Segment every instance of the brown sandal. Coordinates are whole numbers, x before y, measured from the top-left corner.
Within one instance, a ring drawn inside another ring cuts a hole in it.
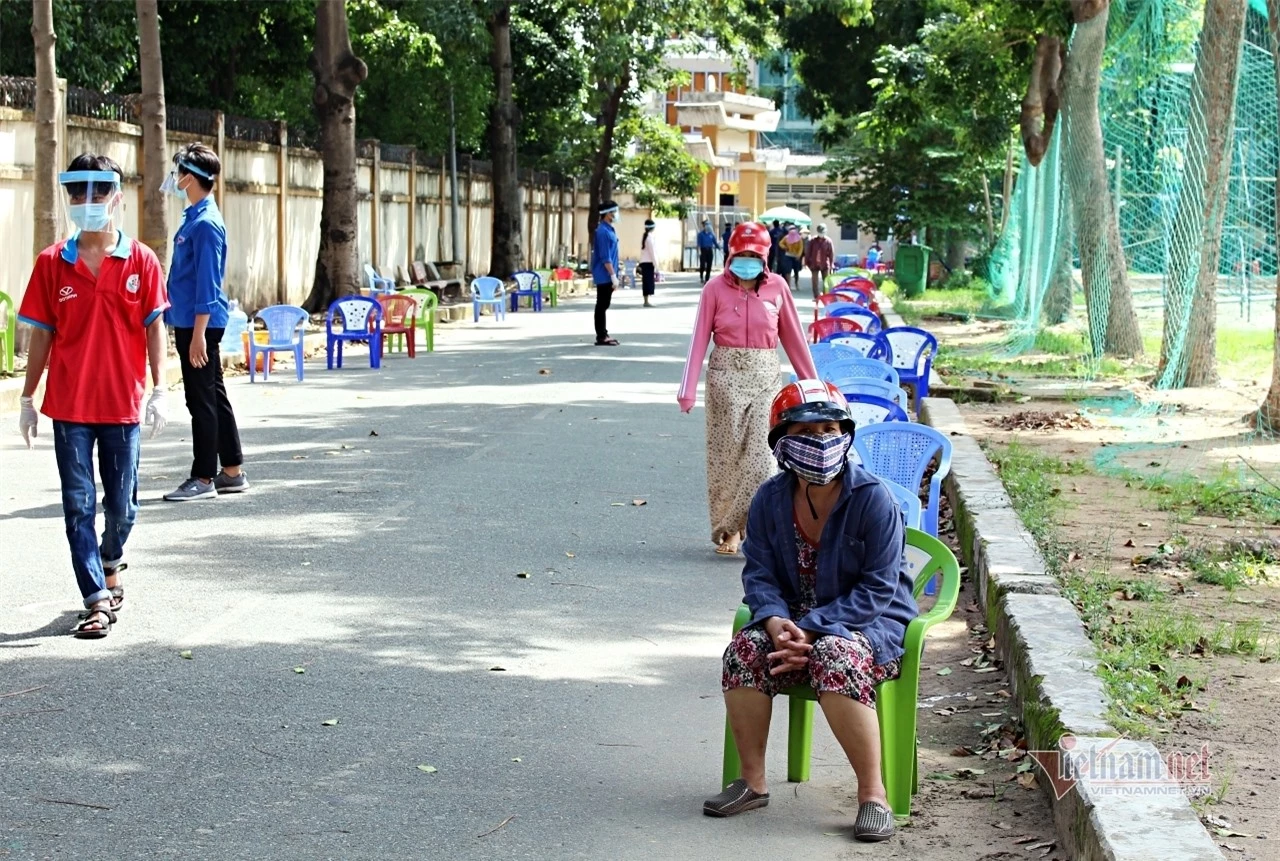
[[[729,817],[748,810],[764,807],[769,804],[769,793],[760,794],[753,791],[743,778],[732,782],[719,794],[705,801],[703,809],[704,815],[715,817]]]
[[[119,584],[115,587],[109,589],[111,595],[109,609],[113,612],[119,612],[122,607],[124,600],[124,589],[123,584]],[[123,563],[113,568],[107,576],[119,576],[119,574],[128,568],[127,564]],[[78,614],[78,619],[83,620],[87,619],[92,611],[85,609]]]
[[[117,620],[117,615],[108,608],[90,609],[87,615],[72,631],[74,637],[80,639],[99,639],[104,638],[109,634],[111,627]]]

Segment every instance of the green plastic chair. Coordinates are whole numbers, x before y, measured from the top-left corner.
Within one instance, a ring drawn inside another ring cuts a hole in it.
[[[834,271],[824,279],[824,292],[829,292],[833,286],[846,278],[857,276],[871,277],[873,273],[861,268],[855,267],[844,267]]]
[[[0,292],[0,309],[3,309],[4,319],[4,327],[0,331],[0,360],[4,363],[0,366],[5,372],[14,373],[15,363],[16,315],[12,298],[4,292]]]
[[[918,601],[928,581],[939,575],[941,579],[935,605],[908,624],[899,678],[883,682],[878,686],[876,707],[882,748],[882,768],[889,804],[897,816],[909,816],[912,795],[918,791],[917,753],[917,703],[921,654],[927,630],[950,616],[956,607],[960,584],[959,564],[946,544],[920,530],[906,527],[908,570],[913,579],[913,592]],[[818,696],[808,685],[793,687],[783,693],[789,697],[788,781],[803,782],[809,780],[814,704]],[[727,785],[741,776],[741,765],[731,729],[726,718],[722,784]],[[751,612],[742,604],[735,615],[733,629],[734,635],[751,620]]]
[[[419,301],[419,322],[424,332],[426,339],[426,347],[429,353],[434,351],[434,327],[438,298],[434,292],[426,288],[410,288],[399,291],[396,295],[412,296]]]

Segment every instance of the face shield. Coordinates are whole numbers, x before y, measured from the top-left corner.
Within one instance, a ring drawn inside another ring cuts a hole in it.
[[[63,221],[76,231],[103,232],[117,230],[122,226],[123,218],[120,176],[113,171],[71,171],[60,173],[58,179],[65,192],[63,199]]]
[[[171,195],[184,201],[188,200],[186,190],[195,179],[182,183],[189,177],[179,174],[177,166],[168,173],[160,188],[163,193]],[[213,179],[208,173],[180,158],[175,157],[175,164],[187,172],[211,181]]]

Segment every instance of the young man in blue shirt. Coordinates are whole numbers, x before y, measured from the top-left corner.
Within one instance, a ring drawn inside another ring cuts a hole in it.
[[[699,254],[699,275],[702,285],[710,280],[715,250],[719,248],[719,243],[708,219],[703,219],[701,229],[697,235],[697,246]]]
[[[219,347],[228,319],[228,301],[224,291],[226,240],[225,224],[211,193],[221,165],[214,151],[204,144],[195,143],[182,148],[175,157],[176,168],[164,182],[163,189],[183,198],[188,204],[175,237],[168,284],[171,305],[164,318],[174,328],[176,348],[180,359],[187,405],[192,418],[193,464],[189,478],[163,499],[170,501],[188,501],[215,497],[219,492],[242,492],[250,486],[241,467],[243,460],[236,419],[225,390]]]
[[[619,284],[619,258],[618,239],[613,224],[619,208],[616,202],[609,200],[599,204],[599,223],[594,235],[591,253],[591,271],[597,294],[594,319],[597,346],[617,346],[619,342],[607,334],[606,313],[610,305],[613,292]]]

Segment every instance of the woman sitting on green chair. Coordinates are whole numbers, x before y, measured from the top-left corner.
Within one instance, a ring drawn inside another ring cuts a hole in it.
[[[876,477],[847,461],[854,428],[844,397],[830,383],[808,380],[788,384],[772,401],[769,442],[782,470],[755,493],[748,520],[743,585],[752,620],[736,634],[724,654],[722,683],[729,720],[742,766],[742,777],[703,805],[706,816],[729,816],[768,804],[764,759],[774,696],[792,686],[811,685],[835,736],[857,775],[859,808],[853,835],[863,841],[881,841],[893,835],[894,821],[882,779],[879,729],[874,708],[876,684],[897,676],[907,624],[919,614],[904,563],[904,521],[895,499]]]

